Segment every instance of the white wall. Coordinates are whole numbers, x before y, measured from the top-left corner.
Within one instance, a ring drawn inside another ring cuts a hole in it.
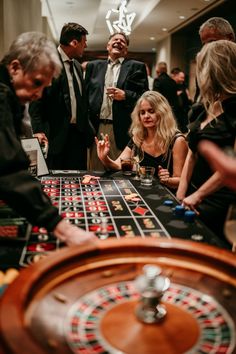
[[[0,59],[8,49],[11,43],[20,33],[24,32],[33,31],[37,31],[45,33],[51,39],[51,35],[47,22],[46,24],[47,20],[42,18],[41,0],[0,0]]]
[[[170,73],[171,67],[170,68],[171,62],[171,36],[168,36],[163,40],[157,43],[156,50],[156,63],[163,61],[167,63],[168,73]]]

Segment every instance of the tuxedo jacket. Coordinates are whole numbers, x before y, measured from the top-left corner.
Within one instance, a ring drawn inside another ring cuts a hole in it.
[[[142,94],[144,92],[148,90],[148,82],[145,64],[135,60],[125,59],[121,65],[119,76],[117,82],[117,88],[121,89],[125,91],[125,100],[121,101],[113,100],[112,108],[113,116],[113,126],[116,145],[122,151],[130,139],[128,132],[131,122],[131,114],[137,100]],[[85,77],[86,91],[88,102],[89,118],[94,127],[96,132],[97,132],[100,120],[100,113],[103,99],[105,76],[108,64],[107,60],[94,60],[87,64]]]
[[[60,76],[52,81],[52,85],[44,89],[42,98],[30,104],[29,111],[31,117],[33,130],[33,133],[44,132],[48,138],[49,142],[49,155],[59,154],[63,150],[67,137],[70,125],[71,113],[71,108],[69,88],[66,72],[63,64],[63,67]],[[87,136],[88,130],[87,101],[85,95],[85,88],[81,66],[78,62],[74,61],[75,66],[82,85],[82,99],[78,109],[79,113],[77,118],[76,125],[78,132]]]
[[[50,231],[54,229],[56,225],[61,219],[58,213],[58,209],[53,206],[48,196],[42,192],[42,185],[34,177],[29,174],[28,169],[30,161],[22,147],[20,139],[22,118],[23,118],[23,108],[14,90],[9,73],[5,65],[0,64],[0,152],[0,199],[4,200],[14,211],[27,218],[29,222],[35,225],[46,227]]]
[[[176,82],[166,73],[161,73],[158,77],[154,79],[153,88],[154,91],[157,91],[163,95],[168,101],[173,110],[174,113],[177,118],[179,115],[180,108],[178,100],[177,91],[178,88]]]

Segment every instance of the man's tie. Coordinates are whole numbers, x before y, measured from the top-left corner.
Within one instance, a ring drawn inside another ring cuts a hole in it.
[[[114,66],[118,64],[120,62],[116,61],[108,64],[106,73],[105,78],[105,85],[104,90],[103,103],[101,111],[101,117],[104,119],[108,118],[112,118],[112,98],[109,97],[106,92],[107,88],[115,86],[114,77]]]
[[[76,99],[76,116],[77,120],[79,116],[79,113],[82,109],[82,98],[78,81],[77,80],[74,69],[74,65],[72,60],[69,61],[70,68],[70,72],[72,77],[74,90],[75,95]]]

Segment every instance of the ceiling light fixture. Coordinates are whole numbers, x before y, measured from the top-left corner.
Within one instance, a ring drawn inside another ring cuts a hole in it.
[[[121,0],[121,3],[118,9],[119,10],[115,9],[108,10],[106,17],[105,16],[106,21],[110,34],[112,34],[116,32],[123,32],[127,35],[130,35],[131,31],[131,26],[136,14],[135,12],[130,13],[129,14],[126,6],[127,4],[127,0]],[[112,13],[116,15],[118,19],[114,21],[111,24],[110,18],[112,14]]]

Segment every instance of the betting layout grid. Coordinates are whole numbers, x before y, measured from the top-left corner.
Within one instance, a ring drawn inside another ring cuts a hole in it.
[[[103,336],[100,330],[100,324],[105,313],[110,310],[115,306],[128,301],[138,300],[140,296],[135,287],[134,282],[130,281],[105,286],[87,294],[72,305],[65,320],[64,327],[65,336],[70,347],[75,354],[100,354],[117,353],[117,349],[111,346]],[[235,328],[234,323],[228,312],[213,298],[197,290],[178,284],[172,283],[170,288],[163,295],[162,301],[177,306],[191,315],[197,323],[199,328],[199,338],[195,344],[188,353],[200,354],[217,353],[223,353],[228,354],[232,353],[235,347]]]
[[[119,238],[126,237],[133,237],[137,236],[142,238],[149,237],[164,237],[171,238],[168,232],[138,192],[130,180],[119,179],[115,180],[109,179],[104,179],[95,177],[88,179],[81,177],[41,177],[41,182],[43,190],[47,193],[54,205],[58,208],[60,213],[66,220],[84,229],[95,232],[100,239],[105,239],[109,237],[114,237]],[[61,245],[59,240],[49,233],[43,228],[39,228],[34,226],[30,236],[22,252],[19,265],[24,266],[36,262],[39,258],[43,257],[49,252],[59,248]]]

